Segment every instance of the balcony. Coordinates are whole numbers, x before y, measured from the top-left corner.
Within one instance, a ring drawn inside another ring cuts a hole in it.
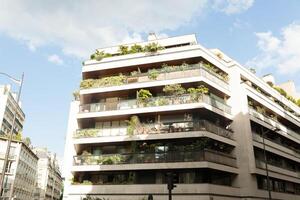
[[[284,117],[288,119],[295,124],[298,124],[300,121],[299,114],[298,114],[293,110],[281,102],[275,99],[274,98],[274,97],[267,95],[269,94],[264,93],[258,89],[259,90],[255,90],[253,87],[249,86],[246,86],[247,90],[248,89],[250,97],[254,99],[256,101],[263,103],[265,107],[266,107]]]
[[[206,150],[198,151],[172,152],[142,153],[135,153],[115,154],[111,155],[109,154],[98,156],[92,155],[88,155],[74,156],[74,166],[87,165],[111,165],[130,164],[153,163],[161,163],[184,162],[195,162],[206,161],[229,166],[236,167],[236,158],[233,157],[227,154],[211,150],[205,149]]]
[[[277,174],[281,174],[285,175],[289,177],[297,178],[297,182],[299,182],[300,174],[300,172],[286,166],[283,166],[282,164],[275,161],[273,162],[268,161],[268,170],[272,172]],[[256,167],[265,171],[265,162],[261,160],[256,159]]]
[[[142,124],[142,127],[138,128],[134,134],[134,135],[147,134],[161,134],[181,132],[207,131],[226,138],[232,139],[233,133],[206,120],[201,120],[197,121],[182,121],[178,122],[178,121],[174,122],[146,124]],[[127,131],[127,126],[122,127],[102,129],[80,129],[75,132],[73,136],[75,138],[88,138],[103,137],[118,136],[122,136],[129,135]]]
[[[123,100],[116,101],[114,102],[98,103],[86,104],[80,106],[79,112],[82,113],[100,112],[118,110],[126,110],[140,108],[148,107],[171,106],[184,104],[201,103],[205,103],[210,105],[228,114],[232,113],[231,112],[231,107],[222,102],[207,95],[203,95],[199,98],[195,99],[190,96],[192,95],[185,94],[187,95],[175,96],[163,96],[150,98],[148,99],[146,104],[143,104],[139,103],[137,99]]]
[[[249,107],[249,114],[262,121],[272,126],[273,127],[277,127],[281,129],[281,130],[285,132],[290,136],[294,138],[298,141],[300,140],[300,135],[296,132],[288,128],[279,122],[274,119],[270,117],[268,117],[264,115]]]
[[[209,80],[228,91],[229,89],[228,82],[227,84],[228,78],[224,73],[219,73],[215,72],[214,68],[210,67],[204,67],[211,65],[206,65],[202,63],[197,64],[184,64],[176,66],[166,66],[160,69],[154,69],[150,70],[146,73],[140,73],[136,72],[129,75],[123,75],[107,77],[99,79],[92,79],[83,80],[81,85],[81,89],[103,88],[115,86],[128,85],[136,83],[144,83],[156,81],[160,81],[178,79],[195,77],[199,76],[204,77]]]
[[[292,155],[300,159],[300,150],[297,149],[291,146],[289,146],[277,140],[272,140],[266,137],[265,136],[266,144],[267,145],[269,145],[273,147],[274,148],[279,149],[279,150]],[[259,134],[255,133],[253,133],[253,141],[257,141],[256,142],[262,143],[262,138]]]

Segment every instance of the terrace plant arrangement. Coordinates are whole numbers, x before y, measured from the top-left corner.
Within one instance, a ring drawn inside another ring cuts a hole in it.
[[[112,55],[108,53],[106,53],[103,51],[96,50],[96,52],[90,56],[90,59],[100,61],[104,58],[111,57],[112,57]]]
[[[162,50],[165,48],[161,46],[157,43],[153,43],[155,42],[151,43],[150,43],[145,46],[144,49],[145,52],[154,53],[155,53],[160,50]]]
[[[209,90],[208,88],[203,85],[201,85],[196,88],[188,88],[187,92],[190,94],[191,99],[193,102],[197,102],[202,99],[202,98],[204,94],[208,94]]]
[[[148,78],[151,80],[156,80],[159,75],[159,71],[155,69],[152,69],[148,71]]]

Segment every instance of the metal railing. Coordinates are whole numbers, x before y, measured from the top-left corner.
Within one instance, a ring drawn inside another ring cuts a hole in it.
[[[206,120],[195,120],[191,121],[183,121],[165,122],[149,124],[145,124],[141,123],[141,127],[136,129],[134,133],[135,135],[146,134],[156,134],[171,133],[180,132],[203,131],[207,131],[227,138],[232,139],[233,133]],[[127,135],[127,126],[122,127],[109,128],[95,129],[79,129],[74,133],[73,138],[86,138],[114,136],[123,136]]]
[[[106,154],[97,156],[95,155],[86,155],[74,156],[74,166],[87,165],[108,165],[129,164],[152,163],[161,163],[184,162],[193,162],[206,161],[236,167],[236,158],[224,153],[219,152],[205,149],[205,150],[196,151],[172,152],[138,153],[111,154]]]
[[[202,95],[200,98],[196,99],[187,94],[188,95],[174,96],[163,96],[150,98],[144,103],[139,103],[137,99],[121,100],[116,101],[112,102],[99,103],[85,104],[80,106],[80,113],[91,112],[99,112],[117,110],[123,110],[139,108],[148,107],[154,107],[170,105],[188,104],[193,103],[206,103],[220,110],[229,114],[231,113],[231,107],[220,101],[207,95]]]
[[[287,170],[293,172],[297,172],[295,173],[299,174],[299,178],[300,176],[300,171],[298,171],[295,169],[291,167],[289,167],[281,163],[280,160],[274,160],[272,161],[268,160],[268,164],[269,166],[273,166],[279,168],[283,168],[281,169]],[[255,159],[257,160],[255,160],[256,164],[256,167],[261,169],[265,169],[265,162],[262,160]]]
[[[286,126],[275,120],[270,117],[264,115],[258,112],[252,108],[249,107],[249,114],[255,117],[260,120],[261,120],[272,126],[275,126],[272,124],[275,124],[277,128],[278,128],[283,131],[287,133],[289,135],[297,139],[298,140],[300,140],[300,134],[299,134],[296,132],[286,127]],[[279,127],[282,126],[280,127],[284,127],[284,129],[286,129],[287,130],[282,130],[283,129]]]

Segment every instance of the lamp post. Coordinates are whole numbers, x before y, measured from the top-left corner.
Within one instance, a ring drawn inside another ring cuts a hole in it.
[[[271,200],[272,198],[270,184],[269,172],[268,168],[268,164],[266,152],[265,143],[265,134],[269,133],[270,131],[268,128],[265,132],[263,127],[261,127],[262,138],[263,148],[264,160],[265,164],[265,168],[267,180],[267,185],[268,195],[268,199]],[[276,126],[275,128],[272,129],[272,131],[276,131],[275,132],[279,130]]]
[[[3,192],[5,175],[7,167],[9,154],[11,145],[14,128],[15,124],[17,111],[18,109],[19,102],[23,84],[24,77],[24,73],[22,73],[22,75],[21,80],[16,79],[8,74],[1,72],[0,71],[0,75],[3,75],[7,77],[14,82],[19,84],[19,90],[17,94],[17,98],[16,100],[17,106],[15,106],[14,113],[13,121],[11,129],[9,135],[8,134],[7,141],[8,141],[4,159],[3,167],[0,179],[0,197],[2,197]]]

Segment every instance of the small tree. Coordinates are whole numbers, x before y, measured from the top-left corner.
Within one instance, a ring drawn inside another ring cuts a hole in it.
[[[78,90],[77,90],[73,92],[73,97],[75,101],[78,101],[80,96],[80,94]]]
[[[126,122],[128,125],[127,130],[127,134],[131,136],[134,135],[135,132],[139,126],[141,126],[140,120],[139,120],[138,116],[135,116],[135,115],[131,117],[130,120],[126,120]]]
[[[23,140],[24,143],[28,146],[32,145],[31,144],[31,139],[29,137],[25,137]]]

